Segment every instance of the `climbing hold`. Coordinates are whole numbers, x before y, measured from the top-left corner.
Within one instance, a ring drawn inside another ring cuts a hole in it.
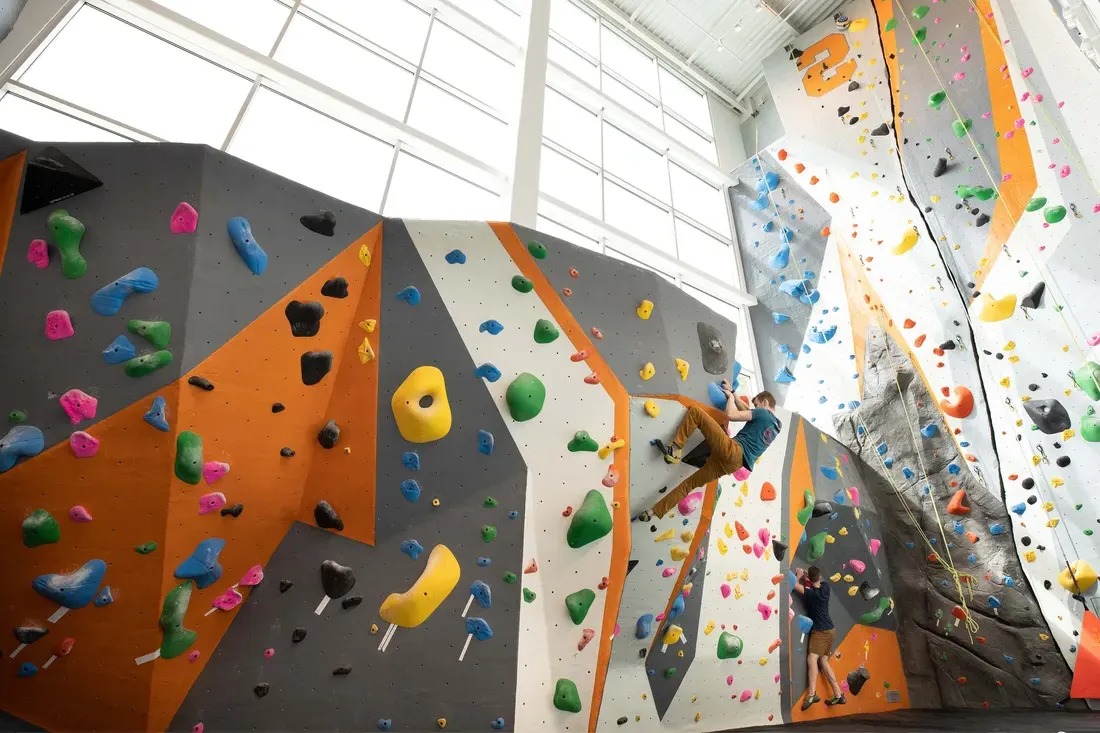
[[[648,320],[652,314],[654,306],[653,302],[647,299],[643,299],[636,309],[636,313],[641,320]]]
[[[812,516],[817,517],[826,516],[832,514],[834,510],[831,504],[827,501],[821,500],[814,503],[812,510]]]
[[[829,466],[820,466],[819,468],[821,472],[826,478],[834,480],[838,478],[839,474],[836,468]]]
[[[567,595],[565,599],[565,605],[571,619],[575,625],[580,625],[584,620],[595,598],[595,592],[590,589],[583,589]]]
[[[450,264],[465,264],[467,259],[465,253],[458,249],[454,249],[445,255],[445,261]]]
[[[492,604],[491,601],[491,590],[486,582],[479,580],[475,580],[471,585],[470,592],[481,608],[490,608]]]
[[[210,461],[203,464],[202,469],[202,475],[207,484],[211,484],[218,480],[230,471],[230,465],[226,462]]]
[[[554,693],[553,700],[554,707],[565,712],[578,713],[582,710],[582,706],[580,696],[576,684],[570,679],[563,678],[557,680]]]
[[[138,378],[146,376],[171,363],[173,359],[172,353],[164,349],[153,353],[130,359],[125,362],[124,370],[127,376],[133,378]]]
[[[534,330],[533,337],[536,343],[543,344],[547,344],[553,342],[559,337],[560,333],[557,327],[551,322],[545,319],[539,319],[536,323]]]
[[[337,531],[344,531],[344,523],[330,503],[325,500],[320,500],[314,508],[314,519],[317,526],[326,529],[333,529]]]
[[[893,603],[890,598],[883,596],[879,601],[877,608],[871,611],[864,613],[860,618],[860,623],[866,625],[878,622],[886,611],[891,608]]]
[[[148,542],[136,546],[135,551],[143,555],[147,555],[153,553],[157,548],[157,542]]]
[[[27,413],[22,410],[12,410],[7,417],[9,423],[18,424],[26,421],[27,417]]]
[[[817,326],[813,326],[807,336],[807,339],[813,343],[822,344],[828,343],[835,335],[837,330],[837,326],[833,325],[819,330]]]
[[[1100,365],[1093,361],[1087,361],[1084,365],[1073,372],[1073,377],[1075,382],[1085,393],[1089,398],[1095,401],[1100,400]]]
[[[1020,306],[1024,308],[1035,309],[1040,307],[1043,295],[1045,291],[1045,282],[1040,281],[1020,300]]]
[[[453,553],[445,545],[439,544],[432,549],[422,574],[408,591],[402,594],[392,593],[385,599],[380,608],[379,615],[384,621],[406,628],[418,627],[433,613],[454,588],[459,580],[460,572],[459,564]]]
[[[805,489],[803,493],[803,500],[804,504],[803,508],[798,511],[796,516],[799,524],[805,526],[812,514],[815,503],[815,498],[811,490]]]
[[[891,249],[892,254],[899,255],[903,254],[911,250],[919,241],[919,231],[914,227],[910,227],[904,234],[898,244]]]
[[[57,209],[47,217],[47,223],[50,239],[61,255],[63,276],[68,279],[76,279],[81,277],[87,272],[87,263],[80,251],[81,240],[85,232],[85,227],[82,222],[70,215],[63,209]]]
[[[1056,399],[1042,399],[1023,402],[1023,406],[1028,416],[1039,430],[1046,434],[1057,434],[1071,427],[1072,422],[1064,406]]]
[[[237,252],[248,268],[255,275],[262,275],[267,266],[268,258],[266,253],[256,241],[252,234],[250,223],[244,217],[234,217],[229,219],[227,229],[229,236]]]
[[[46,241],[42,239],[33,239],[29,245],[26,259],[33,264],[39,269],[44,269],[48,267],[49,261],[48,249]]]
[[[533,281],[521,275],[514,275],[511,280],[511,285],[514,290],[525,294],[531,292],[534,287]]]
[[[344,596],[354,587],[356,580],[353,570],[332,560],[324,560],[320,568],[322,586],[327,597],[334,599]]]
[[[113,596],[110,585],[108,585],[103,587],[93,600],[93,605],[97,607],[104,607],[113,603]]]
[[[202,457],[202,437],[190,431],[184,431],[178,434],[176,442],[176,455],[174,469],[177,478],[191,485],[197,485],[201,479],[203,462]]]
[[[39,509],[31,512],[22,522],[22,540],[25,547],[32,548],[47,544],[56,544],[60,538],[60,529],[56,520],[47,510]]]
[[[310,386],[317,384],[328,374],[332,367],[334,358],[332,351],[310,351],[303,353],[300,357],[300,368],[303,385]]]
[[[644,411],[652,418],[656,418],[660,413],[660,408],[654,400],[648,399],[643,404]]]
[[[348,297],[348,284],[345,278],[341,277],[336,277],[328,280],[323,284],[320,291],[323,296],[343,299]]]
[[[723,375],[730,367],[731,355],[725,346],[721,332],[715,327],[707,323],[697,321],[697,332],[704,371],[714,375]]]
[[[483,378],[492,383],[496,382],[501,376],[500,370],[491,363],[486,363],[478,366],[474,373],[475,377],[479,378]]]
[[[1043,210],[1043,217],[1047,224],[1054,224],[1062,221],[1065,217],[1067,212],[1065,206],[1058,206],[1048,207]]]
[[[773,555],[777,561],[782,561],[788,548],[788,545],[778,539],[772,539],[772,547]]]
[[[442,439],[449,433],[452,422],[451,408],[448,401],[443,373],[436,366],[422,366],[413,370],[397,389],[392,397],[391,406],[399,432],[405,440],[415,443],[426,443]]]
[[[497,529],[491,525],[482,525],[481,532],[482,538],[485,543],[490,543],[497,537]]]
[[[960,516],[964,516],[970,513],[971,510],[965,489],[958,489],[949,502],[946,512],[950,514]]]
[[[720,636],[717,643],[717,657],[720,659],[734,659],[739,657],[743,650],[743,642],[740,637],[727,631],[723,631]]]
[[[58,401],[65,412],[69,417],[69,422],[73,425],[78,425],[84,420],[92,420],[95,416],[96,408],[99,404],[99,400],[89,394],[78,389],[69,389]]]
[[[362,596],[356,595],[344,597],[341,601],[341,607],[345,610],[359,606],[363,600]]]
[[[71,609],[79,609],[92,602],[107,570],[107,565],[103,560],[92,559],[79,568],[68,574],[47,574],[38,576],[31,585],[38,594],[58,605]]]
[[[638,374],[643,381],[647,381],[652,378],[655,374],[655,366],[650,362],[645,364]]]
[[[478,450],[485,455],[491,455],[495,443],[493,434],[485,430],[478,430]]]
[[[418,483],[418,482],[412,479],[407,479],[402,481],[400,488],[403,495],[407,501],[414,503],[418,500],[421,494],[421,488]]]
[[[870,675],[867,669],[862,664],[858,668],[848,673],[846,680],[848,689],[854,696],[858,696],[864,685],[870,679]]]
[[[605,477],[600,481],[604,486],[610,488],[614,487],[618,483],[619,477],[619,473],[614,465],[609,465]]]
[[[159,395],[154,398],[151,408],[143,416],[144,421],[160,431],[166,432],[169,430],[169,426],[166,415],[166,401],[164,397]]]
[[[995,299],[989,293],[984,293],[980,296],[981,304],[981,309],[979,313],[979,319],[986,322],[996,322],[1004,320],[1010,317],[1015,309],[1017,303],[1017,299],[1016,295],[1011,293],[1000,299]]]
[[[494,319],[490,319],[483,322],[479,327],[479,332],[488,333],[491,335],[497,335],[503,330],[504,326]]]
[[[573,514],[567,533],[567,544],[572,548],[577,549],[606,536],[612,530],[612,518],[603,495],[598,490],[590,490],[586,495],[581,507]]]
[[[170,220],[170,231],[175,234],[187,234],[195,232],[197,228],[198,214],[197,210],[190,204],[186,202],[181,202],[175,209]]]
[[[45,327],[45,334],[46,338],[52,341],[61,340],[71,337],[75,332],[68,312],[63,310],[55,310],[47,313]]]
[[[74,455],[78,458],[86,458],[94,456],[97,452],[100,444],[99,440],[84,431],[76,431],[70,435],[69,441],[70,447]]]
[[[396,293],[395,298],[404,302],[411,306],[414,306],[420,303],[421,299],[420,291],[414,286],[409,285]]]
[[[1079,559],[1074,561],[1070,561],[1068,566],[1059,573],[1058,582],[1063,588],[1072,593],[1082,594],[1088,592],[1097,582],[1097,574],[1085,560]]]
[[[197,632],[184,628],[183,624],[192,591],[192,583],[184,581],[167,593],[163,604],[159,622],[163,635],[160,650],[160,657],[166,659],[172,659],[183,653],[193,644],[197,637]]]
[[[197,547],[191,555],[177,566],[174,572],[174,577],[181,579],[193,579],[199,589],[203,589],[215,583],[222,575],[222,567],[218,561],[218,557],[225,545],[225,540],[217,538],[208,538],[198,543]]]
[[[258,698],[262,698],[266,696],[270,690],[270,683],[259,683],[253,687],[253,692]]]
[[[130,272],[98,290],[92,295],[91,302],[92,310],[101,316],[111,316],[117,314],[126,298],[130,295],[136,293],[147,293],[155,291],[159,284],[157,276],[151,269],[144,267],[134,269]],[[153,342],[159,348],[163,347]]]
[[[975,404],[973,395],[968,388],[961,386],[956,386],[954,389],[955,400],[953,402],[946,399],[940,400],[939,405],[940,409],[948,416],[956,418],[967,418],[972,412]]]
[[[652,627],[654,619],[654,614],[643,614],[636,622],[635,636],[638,640],[647,638],[652,632]]]
[[[310,337],[318,334],[321,320],[325,313],[324,307],[320,302],[314,301],[303,303],[297,300],[291,300],[284,309],[284,313],[290,325],[293,337]]]
[[[336,220],[333,212],[326,209],[321,209],[317,214],[308,214],[301,216],[299,220],[302,225],[309,230],[317,234],[328,237],[334,236]]]
[[[1088,442],[1100,442],[1100,416],[1097,416],[1095,408],[1091,405],[1086,408],[1086,414],[1081,417],[1081,433],[1084,440]]]
[[[505,398],[512,419],[521,422],[533,419],[542,411],[546,395],[546,390],[544,385],[535,375],[525,372],[517,376],[509,385],[506,391]],[[577,450],[586,450],[586,448],[580,448]]]
[[[957,118],[952,123],[952,129],[956,137],[960,139],[966,137],[972,125],[972,121],[970,118],[962,119]]]
[[[702,503],[704,495],[702,491],[694,491],[685,496],[676,506],[681,516],[686,516],[694,512]]]
[[[941,157],[937,160],[932,174],[934,178],[940,177],[946,173],[948,168],[947,161],[946,159]]]
[[[401,543],[399,548],[402,553],[407,554],[413,561],[418,560],[419,556],[424,550],[423,546],[415,539],[409,539],[402,542]]]
[[[76,505],[69,509],[69,517],[71,521],[79,523],[88,523],[94,520],[93,518],[86,508],[80,505]]]
[[[577,431],[572,439],[568,442],[567,449],[571,452],[597,452],[599,448],[598,442],[593,439],[587,431]]]
[[[230,587],[224,592],[218,595],[212,602],[212,606],[218,610],[229,611],[237,607],[243,600],[243,595],[234,587]]]
[[[407,451],[402,454],[401,463],[407,470],[414,471],[418,471],[420,467],[420,460],[418,454],[412,451]]]
[[[809,546],[807,552],[807,561],[811,562],[815,562],[821,558],[824,554],[828,533],[825,531],[821,531],[812,536],[809,540]]]

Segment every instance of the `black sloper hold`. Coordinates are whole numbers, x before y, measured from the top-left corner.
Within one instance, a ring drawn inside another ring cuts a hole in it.
[[[1023,546],[1027,547],[1031,545],[1032,540],[1029,536],[1025,536],[1021,538],[1021,542]]]
[[[874,129],[869,133],[873,136],[887,136],[890,132],[890,128],[888,124],[884,122]]]
[[[864,685],[870,679],[870,675],[867,669],[863,665],[848,673],[847,679],[849,690],[854,696],[858,696]]]
[[[344,298],[348,297],[348,282],[342,277],[336,277],[326,281],[321,289],[321,294],[328,297],[339,298]]]
[[[334,599],[344,596],[354,587],[356,580],[353,570],[349,567],[342,565],[331,560],[325,560],[321,566],[321,576],[323,588],[327,596]]]
[[[333,669],[332,676],[344,676],[348,675],[352,671],[352,667],[347,665],[342,665]]]
[[[1043,584],[1045,589],[1050,590],[1052,586],[1052,584],[1050,580],[1044,580]]]
[[[220,511],[221,516],[232,516],[235,518],[240,516],[244,508],[243,504],[238,503],[231,506],[223,507]]]
[[[849,119],[849,126],[853,126],[859,122],[859,118],[858,116],[854,116]]]
[[[1070,465],[1071,459],[1067,456],[1061,456],[1056,459],[1056,465],[1063,468]]]
[[[1045,290],[1045,282],[1040,280],[1020,301],[1021,306],[1025,308],[1036,309],[1040,307]]]
[[[777,539],[773,539],[772,542],[773,554],[776,560],[782,561],[788,548],[787,544]]]
[[[310,351],[302,354],[300,360],[302,381],[307,387],[317,384],[328,374],[332,367],[334,357],[331,351]]]
[[[205,391],[213,391],[215,387],[213,383],[201,376],[196,375],[188,378],[188,384],[199,388]]]
[[[280,451],[280,455],[283,457],[292,457],[296,454],[294,450],[288,447],[283,447]]]
[[[363,600],[362,596],[356,595],[352,595],[341,600],[342,607],[346,610],[357,606],[361,604]]]
[[[328,237],[334,236],[336,220],[334,213],[323,208],[318,214],[308,214],[300,217],[300,223],[306,228],[315,233]]]
[[[284,313],[290,325],[293,337],[311,337],[318,334],[321,320],[325,314],[324,306],[319,302],[313,301],[303,303],[297,300],[291,300],[284,309]]]
[[[1029,495],[1026,501],[1029,505],[1033,505],[1037,503],[1038,500],[1036,495],[1032,494],[1034,495]]]
[[[340,430],[335,420],[329,420],[320,431],[318,435],[318,441],[325,449],[333,449],[338,442],[340,434]]]
[[[322,528],[343,531],[344,527],[344,523],[330,503],[324,500],[320,500],[316,505],[314,511],[314,518],[317,525]]]
[[[1033,489],[1034,485],[1034,480],[1030,477],[1026,477],[1022,480],[1021,485],[1024,489],[1029,490]]]
[[[860,87],[859,83],[855,81],[851,81],[848,86],[847,91],[852,92],[858,90]]]
[[[307,630],[302,627],[298,627],[293,630],[292,635],[292,643],[299,643],[305,639],[307,635]]]
[[[833,507],[828,501],[820,500],[815,503],[812,512],[812,517],[819,517],[828,515],[833,513]]]
[[[956,344],[954,341],[948,340],[939,345],[940,350],[953,350],[956,348]]]
[[[290,580],[279,580],[279,589],[281,593],[284,593],[294,586],[294,582]]]
[[[984,226],[989,223],[990,219],[988,215],[983,212],[978,215],[975,221],[975,226],[980,228]]]
[[[623,725],[627,723],[629,719],[625,716],[623,716],[617,719],[617,725]]]
[[[25,626],[18,626],[13,629],[14,637],[22,644],[30,644],[47,635],[49,632],[48,628],[27,625]]]
[[[1063,432],[1071,427],[1072,421],[1065,407],[1056,399],[1031,400],[1023,403],[1025,411],[1036,427],[1042,432],[1049,435]]]
[[[265,697],[268,693],[270,689],[270,685],[267,683],[258,683],[254,688],[254,692],[257,697],[261,698]]]
[[[850,110],[850,106],[840,106],[837,111],[838,117],[843,117],[848,114]]]
[[[282,403],[276,402],[271,406],[271,412],[274,414],[280,413],[286,409]]]
[[[947,161],[943,158],[939,158],[936,163],[933,172],[933,177],[937,178],[943,175],[947,172]]]

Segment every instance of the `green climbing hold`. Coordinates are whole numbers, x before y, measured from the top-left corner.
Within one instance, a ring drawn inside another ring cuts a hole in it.
[[[138,378],[146,376],[171,363],[173,359],[172,353],[165,350],[161,350],[153,353],[133,358],[125,362],[124,366],[124,370],[127,376],[133,378]]]
[[[805,526],[811,516],[815,502],[815,496],[809,489],[805,489],[803,494],[804,505],[803,509],[799,510],[797,514],[797,518],[800,524]]]
[[[581,506],[573,515],[567,533],[567,544],[574,549],[582,547],[603,537],[610,533],[612,528],[612,517],[605,500],[600,491],[592,489],[588,492]]]
[[[541,260],[546,258],[548,253],[547,248],[541,242],[534,240],[527,243],[528,250],[532,257]]]
[[[557,681],[555,688],[553,703],[556,708],[565,712],[578,713],[582,710],[581,700],[576,685],[572,680],[563,678]]]
[[[1046,197],[1035,197],[1030,200],[1025,207],[1026,212],[1034,212],[1041,209],[1046,205],[1047,201]]]
[[[496,507],[498,504],[497,500],[490,496],[487,496],[483,502],[483,507]]]
[[[587,431],[577,431],[574,436],[569,442],[567,447],[570,452],[597,452],[599,447],[598,443],[591,436]]]
[[[529,603],[534,601],[536,597],[536,593],[527,588],[523,588],[523,597],[525,602]]]
[[[1087,536],[1092,536],[1094,531],[1090,529],[1086,529],[1082,532]]]
[[[203,460],[202,449],[202,438],[195,433],[186,430],[177,435],[176,447],[175,474],[178,479],[192,485],[197,485],[201,481]]]
[[[928,107],[939,110],[946,97],[946,92],[942,89],[931,94],[928,99]]]
[[[62,261],[62,275],[68,279],[76,279],[81,277],[87,272],[87,263],[79,250],[82,238],[85,232],[85,226],[75,217],[69,215],[67,211],[60,209],[53,212],[48,216],[47,221],[51,241],[60,253]]]
[[[955,192],[959,198],[975,198],[984,201],[997,197],[997,191],[990,187],[972,186],[960,184],[956,187]]]
[[[912,40],[914,45],[920,45],[926,40],[927,32],[927,28],[922,26],[921,28],[917,29],[914,35]]]
[[[536,342],[540,344],[547,344],[553,342],[559,337],[560,333],[557,327],[551,322],[545,319],[539,319],[535,325],[533,337]]]
[[[489,543],[495,539],[497,535],[497,528],[491,525],[483,525],[481,529],[481,535],[484,542]]]
[[[888,32],[892,31],[896,28],[898,24],[898,20],[896,18],[892,18],[888,20],[883,29]]]
[[[972,125],[972,120],[968,118],[964,120],[957,118],[952,124],[953,131],[956,137],[960,139],[966,136]]]
[[[718,640],[717,655],[718,659],[733,659],[739,657],[743,650],[743,642],[741,638],[736,635],[729,632],[723,631]]]
[[[880,620],[883,615],[892,605],[892,600],[888,597],[884,596],[879,599],[878,608],[863,614],[860,618],[860,623],[866,625],[874,623]]]
[[[911,14],[914,19],[919,20],[923,19],[928,13],[930,9],[927,5],[922,5],[918,6],[912,10]]]
[[[36,509],[22,521],[22,538],[24,546],[31,548],[59,542],[60,534],[58,522],[49,512],[43,509]]]
[[[1081,417],[1081,433],[1084,440],[1088,442],[1100,442],[1100,416],[1097,416],[1095,408],[1091,405],[1086,408],[1086,414]]]
[[[1065,218],[1067,211],[1065,207],[1060,205],[1046,208],[1043,211],[1043,216],[1046,223],[1051,224],[1057,223],[1061,221]]]
[[[145,321],[144,320],[129,320],[128,327],[129,332],[142,337],[149,341],[153,346],[159,349],[164,349],[168,344],[171,338],[171,325],[165,321]]]
[[[521,275],[516,275],[511,279],[511,284],[514,289],[521,293],[528,293],[532,291],[534,287],[533,281]]]
[[[27,412],[18,409],[10,411],[7,418],[9,423],[16,423],[16,424],[24,422],[27,418]]]
[[[817,561],[824,555],[826,542],[828,535],[827,531],[823,530],[812,536],[809,541],[809,547],[807,551],[807,561],[812,563]]]
[[[1076,384],[1085,392],[1088,397],[1094,401],[1100,400],[1100,364],[1090,360],[1073,372],[1073,378]]]
[[[197,637],[197,632],[183,628],[183,624],[192,591],[192,581],[188,580],[181,583],[169,592],[166,596],[159,621],[160,626],[163,632],[163,638],[160,653],[161,658],[170,659],[177,657],[184,652],[193,644]]]
[[[136,546],[135,551],[142,555],[146,555],[150,554],[156,550],[158,546],[156,542],[148,542]]]
[[[568,595],[565,600],[565,604],[571,619],[575,625],[580,625],[584,620],[595,598],[595,592],[590,589],[582,589]]]
[[[517,580],[517,575],[510,571],[506,571],[503,575],[503,581],[508,584],[514,584]]]
[[[535,375],[525,372],[518,375],[508,386],[505,397],[511,417],[515,420],[521,422],[532,419],[540,413],[545,402],[546,392],[544,384]]]
[[[668,679],[677,675],[677,668],[671,667],[665,670],[663,674],[664,678]]]

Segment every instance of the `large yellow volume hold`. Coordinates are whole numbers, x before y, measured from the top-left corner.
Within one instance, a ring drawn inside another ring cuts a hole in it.
[[[1085,560],[1078,560],[1070,563],[1068,567],[1062,570],[1058,577],[1058,581],[1061,586],[1072,593],[1086,593],[1097,583],[1097,574]]]
[[[986,322],[996,322],[1008,319],[1014,312],[1017,302],[1017,298],[1015,294],[1011,293],[999,299],[996,299],[988,293],[983,293],[980,298],[981,302],[981,309],[979,313],[979,320]]]
[[[915,227],[910,227],[903,236],[898,244],[893,247],[891,251],[895,255],[901,255],[911,250],[919,242],[919,233]]]
[[[456,586],[460,577],[460,567],[455,555],[444,545],[440,544],[433,547],[424,570],[413,586],[404,593],[391,593],[380,606],[379,615],[384,621],[405,628],[415,627],[423,623],[438,607]]]
[[[446,391],[443,373],[435,366],[422,366],[413,370],[395,392],[391,401],[391,406],[399,432],[405,440],[415,443],[425,443],[438,440],[446,436],[451,428],[452,417]]]

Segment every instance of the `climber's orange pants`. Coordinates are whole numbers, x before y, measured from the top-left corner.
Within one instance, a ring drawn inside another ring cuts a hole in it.
[[[702,409],[694,405],[689,407],[672,442],[682,449],[690,435],[698,428],[711,450],[710,456],[704,465],[671,490],[653,507],[652,512],[655,518],[666,514],[690,492],[727,474],[731,474],[743,466],[743,452],[740,443],[730,438],[725,429]]]

